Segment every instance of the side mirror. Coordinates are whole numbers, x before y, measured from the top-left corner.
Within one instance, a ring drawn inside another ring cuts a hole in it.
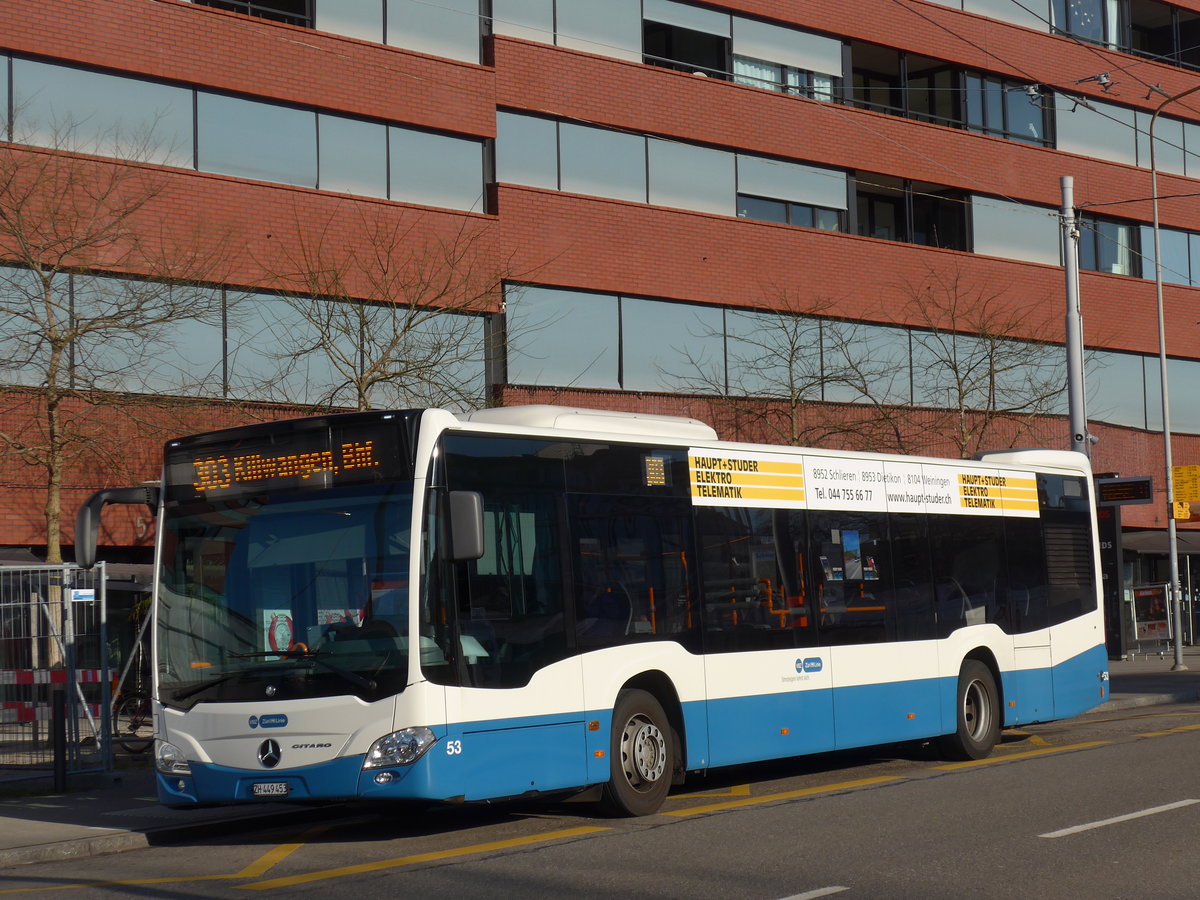
[[[472,491],[450,491],[447,496],[446,510],[448,522],[447,535],[449,539],[449,558],[455,561],[464,561],[482,558],[484,551],[483,509],[482,494]]]
[[[80,508],[77,513],[74,539],[76,564],[85,569],[95,566],[100,513],[104,506],[111,504],[145,504],[149,509],[152,516],[157,514],[160,492],[158,487],[152,486],[103,490],[93,494]]]

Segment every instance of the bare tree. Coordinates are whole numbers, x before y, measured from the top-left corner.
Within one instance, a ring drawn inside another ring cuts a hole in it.
[[[915,326],[910,332],[912,343],[913,400],[916,405],[937,411],[922,429],[921,449],[936,443],[948,444],[962,459],[980,450],[1018,444],[1044,416],[1064,412],[1065,354],[1062,345],[1039,340],[1015,339],[1014,334],[1054,334],[1055,324],[1045,303],[1037,307],[1013,302],[1003,286],[995,287],[970,280],[956,266],[930,273],[920,282],[906,285],[908,297],[906,317]]]
[[[22,408],[22,415],[6,417],[13,425],[0,431],[0,451],[44,471],[46,479],[45,515],[47,562],[61,562],[61,510],[65,470],[86,457],[119,452],[107,443],[94,407],[128,402],[128,393],[146,389],[144,375],[170,353],[170,333],[185,321],[220,320],[220,296],[200,286],[200,277],[215,274],[220,239],[172,240],[158,228],[155,205],[165,189],[162,170],[132,162],[110,163],[65,151],[74,143],[66,138],[57,147],[31,148],[9,144],[0,146],[0,314],[5,324],[0,339],[0,379],[25,389],[6,392]]]
[[[688,372],[671,376],[678,390],[719,395],[734,428],[740,433],[784,443],[969,457],[980,448],[1015,445],[1046,415],[1062,412],[1065,364],[1062,346],[1011,335],[1047,333],[1052,329],[1048,312],[1012,303],[1002,289],[976,284],[954,266],[900,286],[906,327],[882,326],[836,318],[837,301],[824,299],[804,304],[781,292],[772,293],[771,311],[726,313],[724,367],[694,354],[688,355]]]
[[[296,244],[282,251],[283,262],[264,262],[268,282],[286,286],[280,297],[289,311],[270,327],[280,369],[271,380],[277,385],[307,384],[306,402],[320,407],[364,410],[377,407],[440,406],[458,409],[479,407],[487,403],[486,385],[482,375],[488,348],[487,314],[499,311],[503,280],[511,275],[486,243],[486,229],[469,219],[455,231],[438,234],[428,227],[423,214],[392,207],[374,207],[354,213],[351,223],[332,218],[317,232],[296,228]],[[347,242],[348,231],[357,237]]]
[[[682,362],[682,370],[662,373],[677,391],[721,396],[717,411],[737,433],[757,436],[772,442],[794,445],[817,443],[828,434],[829,422],[812,422],[805,412],[812,403],[822,401],[827,384],[832,380],[823,356],[823,336],[833,321],[824,317],[832,304],[822,300],[805,303],[785,290],[771,290],[772,309],[766,311],[748,310],[726,310],[719,333],[711,328],[691,335],[694,341],[675,351]],[[711,349],[720,346],[719,354]]]

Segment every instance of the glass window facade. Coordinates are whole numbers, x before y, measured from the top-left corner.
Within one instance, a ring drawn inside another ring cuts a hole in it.
[[[1055,95],[1055,113],[1056,147],[1061,150],[1086,156],[1134,165],[1138,164],[1134,109],[1094,100],[1088,100],[1091,110],[1060,93]]]
[[[510,383],[618,389],[619,329],[618,302],[616,296],[536,287],[520,287],[506,291],[508,331],[508,379]]]
[[[388,44],[448,58],[478,63],[480,59],[480,17],[479,0],[387,0],[386,12],[387,40]]]
[[[982,254],[1054,265],[1060,265],[1060,228],[1056,210],[975,195],[971,199],[974,252]]]
[[[391,166],[391,194],[393,199],[452,209],[483,211],[483,149],[482,142],[394,127],[389,128],[389,147]]]
[[[13,60],[13,108],[20,112],[15,122],[14,139],[23,143],[168,165],[191,166],[192,154],[192,91],[147,81],[21,59]],[[0,97],[7,104],[7,89]]]
[[[847,209],[846,175],[843,171],[739,154],[737,161],[737,189],[739,193],[840,210]]]
[[[564,123],[559,123],[560,175],[561,188],[565,191],[644,203],[647,199],[646,178],[646,141],[642,136]]]
[[[591,0],[556,0],[557,44],[561,46],[596,54],[640,62],[642,58],[641,41],[642,21],[640,0],[606,0],[602,4]]]
[[[651,204],[696,210],[730,216],[735,215],[735,158],[731,153],[675,142],[650,138],[648,142],[649,188],[649,200]]]
[[[663,391],[671,384],[677,389],[691,387],[711,394],[723,379],[723,316],[720,308],[621,297],[621,387],[625,390]]]
[[[559,189],[558,170],[558,126],[554,120],[503,112],[497,112],[497,137],[495,147],[497,181],[504,183],[520,184],[555,190]]]
[[[315,188],[317,184],[316,116],[314,112],[199,91],[197,98],[197,167],[204,171]]]
[[[492,0],[493,24],[493,33],[539,42],[554,43],[554,0]]]
[[[384,0],[315,0],[314,25],[316,29],[374,42],[383,42]]]
[[[483,141],[430,134],[396,126],[377,123],[238,97],[188,89],[85,70],[14,59],[11,95],[21,114],[15,137],[18,141],[254,179],[377,197],[390,196],[395,200],[470,210],[483,209]],[[7,91],[0,91],[0,119],[8,119]]]
[[[382,198],[388,196],[388,138],[386,125],[320,113],[318,120],[319,189]]]

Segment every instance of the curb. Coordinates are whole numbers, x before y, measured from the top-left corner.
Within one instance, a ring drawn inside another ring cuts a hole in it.
[[[1107,711],[1131,709],[1164,704],[1186,702],[1194,702],[1200,699],[1200,687],[1174,692],[1139,694],[1112,700],[1098,706],[1083,715],[1089,715],[1101,713]]]
[[[138,830],[120,831],[89,837],[0,850],[0,869],[41,862],[78,859],[183,842],[212,836],[216,834],[227,835],[249,830],[268,827],[276,820],[282,823],[302,822],[325,815],[329,807],[301,806],[297,807],[273,809],[192,823],[183,823],[159,826]]]

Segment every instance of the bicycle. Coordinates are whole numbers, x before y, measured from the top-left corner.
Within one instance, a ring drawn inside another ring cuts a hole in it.
[[[150,619],[147,615],[138,633],[135,648],[116,683],[111,708],[113,739],[128,752],[135,753],[145,752],[152,745],[154,737],[153,706],[149,695],[144,689],[145,635]],[[134,669],[134,685],[128,692],[122,687],[131,667]]]
[[[153,711],[150,696],[136,692],[117,695],[112,712],[114,738],[121,747],[130,752],[139,753],[146,751],[153,743],[154,737]]]

